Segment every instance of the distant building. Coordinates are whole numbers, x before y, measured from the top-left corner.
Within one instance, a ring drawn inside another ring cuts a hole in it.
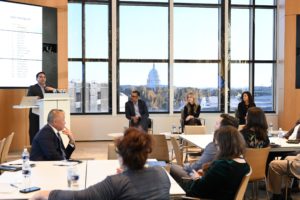
[[[150,88],[154,90],[159,87],[160,83],[158,72],[155,68],[155,64],[153,64],[153,68],[150,71],[148,75],[147,84],[147,88]]]
[[[109,108],[108,95],[108,84],[106,83],[95,83],[97,82],[86,83],[86,89],[85,100],[82,99],[82,85],[81,81],[75,81],[73,80],[69,82],[69,94],[71,98],[70,104],[72,113],[81,112],[82,112],[82,101],[85,102],[85,111],[88,112],[108,112]]]

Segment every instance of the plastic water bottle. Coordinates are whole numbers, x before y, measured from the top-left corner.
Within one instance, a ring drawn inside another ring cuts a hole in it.
[[[29,158],[29,153],[27,149],[28,148],[24,148],[22,155],[22,174],[24,178],[24,188],[29,188],[30,186],[31,169]]]
[[[171,130],[171,134],[177,133],[176,132],[176,125],[173,124]]]
[[[282,128],[279,128],[278,131],[278,136],[279,138],[283,138],[284,136],[284,131],[283,133]]]
[[[273,131],[273,123],[271,121],[269,124],[269,133],[272,133]]]

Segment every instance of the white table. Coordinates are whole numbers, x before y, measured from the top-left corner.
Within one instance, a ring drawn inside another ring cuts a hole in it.
[[[35,186],[39,187],[43,190],[47,190],[60,189],[64,190],[69,189],[67,185],[67,170],[68,166],[58,166],[66,163],[59,161],[41,161],[39,162],[31,162],[36,164],[36,166],[32,168],[31,186]],[[76,165],[80,176],[78,189],[83,189],[89,186],[97,183],[103,180],[110,175],[116,174],[116,170],[119,166],[118,160],[87,160],[89,161],[84,161],[80,164]],[[20,187],[23,179],[21,170],[17,172],[4,172],[0,177],[0,199],[27,199],[31,197],[35,192],[24,194],[20,193],[18,189],[11,186],[10,184],[14,184]],[[185,195],[184,191],[170,175],[169,176],[171,182],[170,195],[172,197]],[[6,164],[21,163],[21,160],[17,160]]]
[[[195,135],[187,135],[181,134],[179,137],[201,148],[205,148],[207,144],[213,141],[213,134]],[[286,143],[286,139],[284,138],[273,137],[269,137],[271,143],[273,143],[281,145],[281,147],[271,148],[270,152],[282,152],[299,151],[300,149],[300,144],[292,144]]]
[[[65,163],[62,161],[42,161],[38,162],[33,162],[36,166],[32,168],[31,182],[31,186],[35,186],[39,187],[43,190],[64,189],[68,189],[67,178],[67,172],[68,164],[76,164],[74,163]],[[9,184],[13,184],[21,188],[22,186],[22,179],[23,181],[22,171],[15,172],[4,172],[0,177],[0,199],[27,199],[32,196],[35,192],[24,194],[20,193],[18,188],[14,188]],[[84,161],[80,164],[76,165],[80,176],[78,189],[85,189],[86,169],[86,162]],[[21,164],[22,160],[18,160],[13,162],[10,162],[10,164],[15,163]],[[7,192],[4,192],[5,189],[7,189]],[[63,164],[65,166],[59,166]]]

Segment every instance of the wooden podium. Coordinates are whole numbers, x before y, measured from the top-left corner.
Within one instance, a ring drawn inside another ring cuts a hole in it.
[[[39,125],[40,129],[45,125],[47,124],[47,120],[48,114],[52,109],[60,109],[64,111],[65,115],[66,126],[69,130],[71,128],[70,125],[70,98],[68,94],[66,93],[45,93],[43,99],[38,99],[37,102],[37,106],[39,107],[34,107],[32,108],[32,112],[38,115],[39,115]],[[61,136],[63,140],[65,146],[68,144],[69,140],[67,136],[63,134],[61,134]]]

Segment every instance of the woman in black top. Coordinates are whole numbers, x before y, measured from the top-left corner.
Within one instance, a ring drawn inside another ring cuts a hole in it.
[[[248,108],[253,107],[257,106],[256,105],[254,102],[253,98],[250,92],[246,91],[242,93],[241,98],[242,101],[238,104],[238,112],[239,124],[245,124],[246,121],[245,120],[246,114],[248,110]]]
[[[196,103],[196,101],[194,93],[190,92],[187,95],[187,103],[184,108],[182,120],[184,120],[184,125],[201,125],[201,123],[199,119],[198,118],[200,114],[201,107],[200,105]]]

